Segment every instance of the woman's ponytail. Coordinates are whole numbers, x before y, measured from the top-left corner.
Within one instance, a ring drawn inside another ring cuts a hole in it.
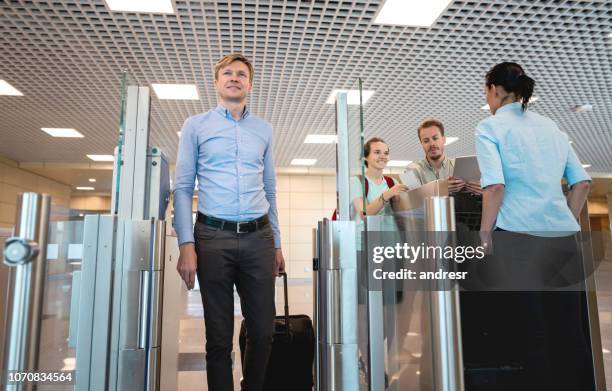
[[[509,93],[513,93],[521,100],[523,112],[525,109],[526,111],[529,100],[532,96],[535,84],[535,80],[526,75],[523,69],[519,64],[510,62],[506,62],[495,65],[486,75],[486,86],[497,85],[501,86]]]
[[[523,112],[527,109],[527,105],[533,93],[534,88],[535,84],[535,80],[526,75],[523,73],[518,76],[515,90],[511,92],[514,92],[521,100]]]

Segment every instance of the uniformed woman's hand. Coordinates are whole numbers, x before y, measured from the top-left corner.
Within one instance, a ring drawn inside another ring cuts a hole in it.
[[[185,283],[189,291],[194,288],[196,272],[197,268],[197,257],[194,243],[183,243],[179,248],[180,252],[179,259],[177,265],[177,270],[179,274]]]

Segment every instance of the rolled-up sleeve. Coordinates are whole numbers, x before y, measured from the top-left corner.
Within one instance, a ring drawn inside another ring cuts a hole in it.
[[[567,182],[570,187],[579,182],[584,181],[590,181],[591,177],[587,173],[583,167],[571,145],[569,145],[565,168],[564,173],[564,177],[566,178]]]
[[[185,243],[194,242],[192,213],[193,197],[197,168],[198,147],[197,140],[193,127],[188,118],[185,122],[181,131],[176,167],[173,193],[174,197],[174,221],[179,245]]]
[[[270,138],[264,154],[264,162],[263,177],[265,196],[269,204],[268,216],[271,226],[273,232],[275,249],[281,248],[281,239],[278,216],[276,197],[276,176],[273,155],[272,130],[270,133]]]
[[[501,184],[505,185],[505,181],[503,173],[503,168],[497,140],[486,129],[479,126],[476,130],[475,135],[475,143],[478,163],[481,173],[480,183],[482,188],[495,184]]]

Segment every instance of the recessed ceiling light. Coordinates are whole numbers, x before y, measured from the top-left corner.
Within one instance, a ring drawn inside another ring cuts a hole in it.
[[[389,160],[387,164],[387,167],[404,167],[411,163],[412,163],[412,161],[406,160]]]
[[[89,178],[89,182],[91,183],[95,183],[96,181],[96,179],[94,178]]]
[[[328,104],[335,104],[335,98],[338,93],[343,92],[347,92],[347,105],[359,105],[360,101],[359,90],[334,89],[331,93],[326,102]],[[368,90],[362,90],[362,98],[364,106],[367,102],[373,95],[376,91]]]
[[[0,80],[0,95],[19,96],[23,96],[23,94],[4,80]]]
[[[414,0],[410,1],[402,0],[386,0],[375,19],[374,24],[381,24],[400,25],[409,26],[420,26],[427,27],[431,26],[440,15],[446,8],[451,1],[449,0]]]
[[[177,131],[177,134],[180,139],[181,136],[181,131]]]
[[[570,140],[569,143],[569,144],[573,144],[574,142]]]
[[[585,168],[590,168],[591,166],[591,164],[582,164],[582,167]]]
[[[609,33],[607,37],[610,38],[612,38],[612,32],[610,33]]]
[[[532,97],[531,97],[529,101],[529,105],[533,104],[534,103],[539,100],[539,97],[534,96]],[[483,110],[487,110],[486,111],[490,110],[489,106],[490,105],[486,104],[480,108]]]
[[[446,137],[446,140],[445,145],[447,145],[451,144],[455,142],[460,138],[456,137],[452,137],[448,136],[450,137]]]
[[[76,138],[82,138],[84,137],[81,133],[74,129],[70,128],[41,128],[41,130],[50,135],[53,137]]]
[[[572,111],[578,113],[591,111],[593,110],[593,106],[589,104],[584,104],[582,105],[578,105],[572,108]]]
[[[110,10],[114,11],[131,12],[156,13],[165,13],[170,14],[174,13],[171,0],[105,0]]]
[[[312,134],[308,134],[304,142],[304,143],[321,144],[331,144],[336,142],[337,140],[337,135]]]
[[[77,185],[76,190],[87,191],[91,191],[96,189],[94,187],[84,186],[78,186]]]
[[[310,166],[314,165],[317,161],[317,159],[300,159],[296,158],[291,161],[291,165],[306,166]]]
[[[111,162],[114,161],[114,156],[112,155],[96,155],[88,154],[87,157],[92,160],[95,161]]]
[[[199,100],[199,98],[196,86],[193,84],[152,84],[152,87],[155,93],[160,100]]]

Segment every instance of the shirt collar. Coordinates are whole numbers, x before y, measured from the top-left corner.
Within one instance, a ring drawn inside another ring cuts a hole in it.
[[[433,172],[434,170],[433,166],[430,164],[429,160],[425,157],[422,161],[422,165],[426,168],[427,168]],[[444,156],[441,164],[441,168],[446,168],[446,167],[448,163],[448,159]]]
[[[223,105],[219,104],[215,109],[216,112],[228,119],[232,119],[233,121],[233,118],[229,109],[225,108]],[[241,119],[245,119],[249,117],[250,116],[250,112],[248,108],[249,107],[245,105],[245,107],[241,116]]]
[[[522,110],[522,104],[519,102],[513,102],[500,107],[500,108],[497,109],[496,114],[507,111],[515,111]]]

